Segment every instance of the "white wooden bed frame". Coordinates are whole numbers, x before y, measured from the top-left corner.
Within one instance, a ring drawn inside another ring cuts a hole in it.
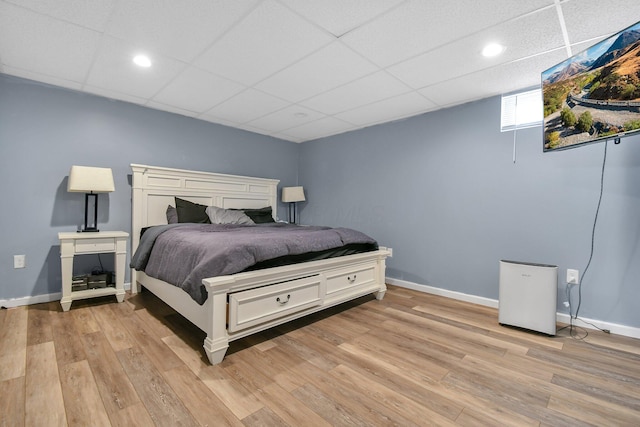
[[[207,334],[203,346],[211,364],[221,363],[231,341],[372,292],[381,300],[385,293],[385,259],[391,253],[382,247],[377,251],[211,278],[203,280],[209,295],[204,304],[199,306],[183,289],[131,269],[131,293],[137,293],[142,285]],[[225,208],[257,208],[271,206],[276,217],[278,180],[238,176],[132,164],[132,255],[138,247],[140,232],[143,227],[166,224],[166,209],[168,205],[174,206],[174,196],[197,203]]]

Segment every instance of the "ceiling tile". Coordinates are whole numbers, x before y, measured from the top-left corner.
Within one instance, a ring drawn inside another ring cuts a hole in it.
[[[194,67],[189,67],[182,72],[179,76],[172,81],[153,98],[154,101],[194,112],[203,113],[219,103],[242,91],[245,87],[239,84],[212,74]]]
[[[524,2],[515,2],[511,0],[495,0],[489,3],[475,0],[451,0],[443,2],[433,2],[421,0],[413,0],[405,3],[379,18],[345,35],[341,40],[379,65],[385,67],[492,26],[504,20],[510,19],[535,10],[541,7],[552,5],[554,0],[531,0]]]
[[[269,136],[273,136],[277,134],[277,132],[254,127],[248,124],[242,124],[237,126],[235,126],[239,129],[245,130],[251,132]],[[295,142],[299,142],[297,141],[292,141]],[[281,139],[285,139],[287,138],[283,138]]]
[[[54,18],[81,26],[90,29],[103,32],[112,11],[115,0],[15,0],[6,0],[7,2]]]
[[[62,22],[40,14],[0,2],[0,58],[4,65],[18,69],[34,71],[50,78],[60,78],[68,81],[83,82],[86,74],[90,67],[93,55],[97,48],[100,37],[99,33],[76,25]]]
[[[85,92],[101,96],[106,98],[124,101],[135,104],[144,105],[147,103],[147,99],[116,91],[117,90],[111,90],[98,87],[94,87],[89,85],[84,85],[83,90]]]
[[[302,102],[300,104],[325,114],[332,115],[358,107],[402,94],[408,92],[410,88],[395,78],[384,71],[380,71],[349,83]]]
[[[3,72],[7,74],[39,82],[61,87],[79,91],[82,89],[82,83],[71,81],[34,72],[8,66],[4,66],[0,68],[0,72]]]
[[[569,1],[561,5],[570,42],[575,43],[604,36],[609,36],[639,21],[640,19],[640,1],[636,0],[619,0],[604,2],[601,0],[582,0],[578,1]],[[606,12],[603,12],[603,8],[606,8]],[[574,54],[580,52],[576,50]],[[584,25],[588,23],[593,25]]]
[[[413,88],[419,88],[492,67],[502,63],[508,63],[519,58],[543,53],[551,47],[558,48],[564,48],[564,42],[555,8],[549,8],[533,14],[529,14],[520,18],[512,20],[456,41],[386,69]],[[484,57],[481,52],[485,45],[492,42],[501,44],[507,48],[501,55],[491,58]]]
[[[219,104],[207,112],[203,117],[205,118],[209,117],[212,119],[221,119],[238,124],[251,121],[281,109],[287,106],[288,102],[268,94],[252,89],[248,89]]]
[[[149,50],[184,61],[190,61],[210,46],[213,41],[219,37],[256,4],[256,0],[223,1],[219,0],[176,0],[168,1],[147,0],[119,1],[107,30],[107,34],[119,38],[133,41]]]
[[[256,85],[256,88],[293,102],[297,102],[351,81],[357,78],[376,71],[376,67],[339,42],[335,42],[308,56],[278,73]]]
[[[247,123],[250,126],[272,132],[280,132],[290,128],[298,126],[311,121],[317,120],[325,116],[324,115],[306,108],[296,105],[292,105],[288,107]]]
[[[472,101],[489,96],[493,96],[540,85],[542,71],[566,59],[566,52],[563,48],[556,51],[482,71],[450,80],[427,87],[418,91],[423,95],[444,107]]]
[[[148,52],[153,64],[150,68],[142,68],[135,65],[132,61],[133,57],[140,51],[137,46],[111,37],[104,37],[102,45],[91,71],[87,79],[87,84],[95,87],[129,94],[135,97],[146,98],[151,98],[183,70],[185,64],[172,59]]]
[[[635,0],[533,0],[517,2],[510,0],[453,0],[438,3],[419,0],[163,0],[0,0],[0,71],[41,82],[121,100],[287,140],[298,142],[398,119],[490,96],[539,85],[541,71],[566,59],[567,53],[558,10],[562,10],[572,51],[576,53],[631,24],[640,16],[640,3]],[[478,54],[487,41],[498,41],[507,46],[506,53],[489,60]],[[155,66],[143,70],[130,63],[133,55],[147,52]]]
[[[195,65],[219,75],[248,85],[252,85],[332,41],[332,37],[306,21],[275,1],[268,0],[263,2],[244,19],[228,32],[207,51],[195,61]]]
[[[304,124],[303,125],[288,129],[278,134],[278,136],[283,136],[292,137],[301,140],[309,140],[316,139],[330,135],[333,135],[345,132],[355,128],[354,125],[332,117],[325,117],[318,120]]]
[[[196,117],[201,120],[226,126],[238,129],[242,129],[242,126],[237,123],[228,121],[222,118],[219,118],[212,116],[199,115],[201,116]],[[254,129],[251,130],[251,132],[269,134],[266,131]]]
[[[394,120],[413,115],[417,115],[436,108],[436,105],[415,92],[411,92],[402,95],[387,99],[335,115],[335,117],[360,126],[366,126],[376,124],[381,122]]]
[[[198,113],[180,108],[173,105],[169,105],[158,102],[152,100],[147,102],[145,106],[159,110],[170,112],[181,115],[189,117],[196,117],[200,118]]]
[[[279,139],[292,142],[299,143],[305,142],[305,140],[304,139],[292,137],[287,135],[281,134],[276,133],[276,134],[269,135]]]
[[[339,37],[357,27],[387,11],[404,0],[324,0],[320,1],[298,0],[280,0],[285,4],[295,11],[328,31],[334,35]]]

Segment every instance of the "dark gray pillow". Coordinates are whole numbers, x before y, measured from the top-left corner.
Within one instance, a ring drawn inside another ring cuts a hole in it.
[[[241,209],[253,222],[257,224],[264,223],[271,223],[275,222],[272,215],[272,210],[271,206],[257,209]]]
[[[176,210],[179,223],[210,223],[209,217],[206,213],[207,206],[195,203],[175,197]]]

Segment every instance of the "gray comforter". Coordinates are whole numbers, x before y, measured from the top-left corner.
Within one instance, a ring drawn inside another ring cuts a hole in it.
[[[203,278],[239,273],[258,263],[285,256],[328,250],[351,244],[376,244],[375,240],[360,232],[350,229],[313,226],[299,226],[279,223],[254,225],[175,224],[151,227],[142,235],[139,246],[131,260],[131,267],[144,272],[148,275],[180,287],[188,293],[198,304],[203,304],[207,297],[207,292],[202,283]]]

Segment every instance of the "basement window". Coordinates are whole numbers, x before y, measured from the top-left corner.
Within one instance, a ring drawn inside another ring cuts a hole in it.
[[[541,89],[531,90],[502,96],[501,113],[501,132],[532,127],[541,126],[543,119],[543,106]]]

